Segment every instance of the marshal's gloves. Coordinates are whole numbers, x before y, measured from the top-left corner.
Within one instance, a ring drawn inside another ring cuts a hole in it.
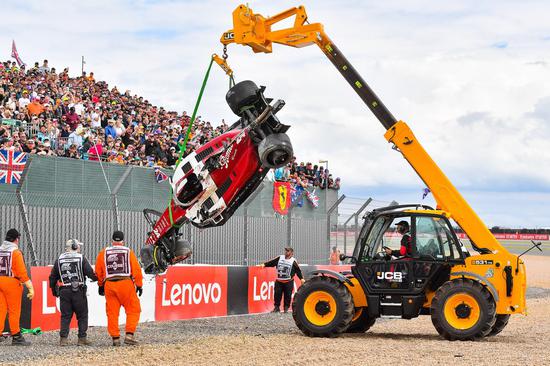
[[[98,294],[101,296],[105,296],[105,293],[104,286],[99,286],[98,289]]]
[[[137,293],[140,298],[141,296],[143,292],[143,291],[142,287],[136,286],[136,293]]]

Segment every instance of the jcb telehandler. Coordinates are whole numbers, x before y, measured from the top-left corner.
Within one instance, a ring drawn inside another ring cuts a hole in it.
[[[525,314],[526,271],[523,261],[500,244],[428,154],[405,122],[396,120],[386,107],[325,33],[321,23],[306,24],[307,16],[303,5],[267,18],[253,12],[248,6],[239,5],[233,13],[233,29],[224,33],[221,38],[226,56],[226,45],[233,43],[251,46],[254,52],[271,53],[273,42],[298,48],[316,43],[386,129],[385,138],[405,158],[431,191],[437,203],[437,209],[422,205],[409,205],[389,207],[374,210],[367,215],[352,257],[351,274],[318,269],[296,293],[293,303],[293,317],[298,327],[308,336],[334,336],[344,332],[365,332],[380,317],[397,317],[407,319],[430,314],[433,323],[440,335],[449,340],[473,340],[497,334],[505,327],[511,314]],[[391,256],[386,248],[399,249],[400,237],[395,235],[393,229],[398,221],[406,221],[410,229],[410,249],[401,257]],[[470,254],[457,237],[452,225],[453,220],[469,237],[475,253]],[[295,15],[293,27],[271,31],[272,25]]]

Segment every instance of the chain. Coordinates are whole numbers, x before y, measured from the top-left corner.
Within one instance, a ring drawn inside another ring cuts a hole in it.
[[[228,56],[227,51],[227,47],[224,43],[223,50],[223,54],[222,56],[224,60],[227,60]]]

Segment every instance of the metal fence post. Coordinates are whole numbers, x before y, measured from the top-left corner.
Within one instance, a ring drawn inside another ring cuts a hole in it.
[[[186,237],[189,244],[190,242],[193,253],[194,253],[195,249],[195,243],[191,240],[192,238],[192,225],[190,221],[188,221],[186,225]],[[195,264],[195,255],[192,255],[191,258],[191,264]]]
[[[124,182],[131,173],[133,166],[129,166],[125,171],[115,187],[111,193],[112,202],[113,206],[113,211],[115,218],[115,222],[116,230],[120,230],[120,220],[118,206],[117,194],[120,188]]]
[[[358,228],[359,222],[358,224],[360,214],[364,211],[365,208],[371,203],[373,199],[371,198],[369,198],[360,208],[355,214],[355,233],[354,238],[356,243],[357,242],[358,236]]]
[[[330,234],[331,233],[330,228],[331,220],[330,220],[332,212],[333,212],[346,197],[343,193],[334,204],[328,209],[326,213],[327,217],[327,234],[326,239],[327,237],[327,242],[326,244],[328,248],[328,253],[332,252],[331,251]]]
[[[247,267],[249,262],[248,247],[248,207],[261,191],[265,188],[265,184],[262,182],[252,194],[247,198],[243,204],[243,220],[244,218],[243,227],[243,234],[244,232],[243,241],[243,265]]]
[[[32,162],[32,157],[29,157],[22,174],[18,185],[16,189],[16,196],[18,203],[20,214],[23,222],[23,226],[27,239],[30,253],[31,257],[31,261],[34,266],[38,265],[32,234],[30,228],[27,209],[22,195],[21,193],[21,189],[24,183]]]

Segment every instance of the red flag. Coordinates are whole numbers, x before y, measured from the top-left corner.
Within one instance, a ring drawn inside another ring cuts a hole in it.
[[[285,182],[275,181],[273,189],[273,209],[278,213],[282,215],[286,215],[290,206],[291,200],[290,201],[291,190],[289,182]]]
[[[16,48],[15,42],[13,39],[12,44],[12,52],[11,56],[16,59],[17,62],[19,67],[23,66],[21,65],[26,65],[21,59]]]

